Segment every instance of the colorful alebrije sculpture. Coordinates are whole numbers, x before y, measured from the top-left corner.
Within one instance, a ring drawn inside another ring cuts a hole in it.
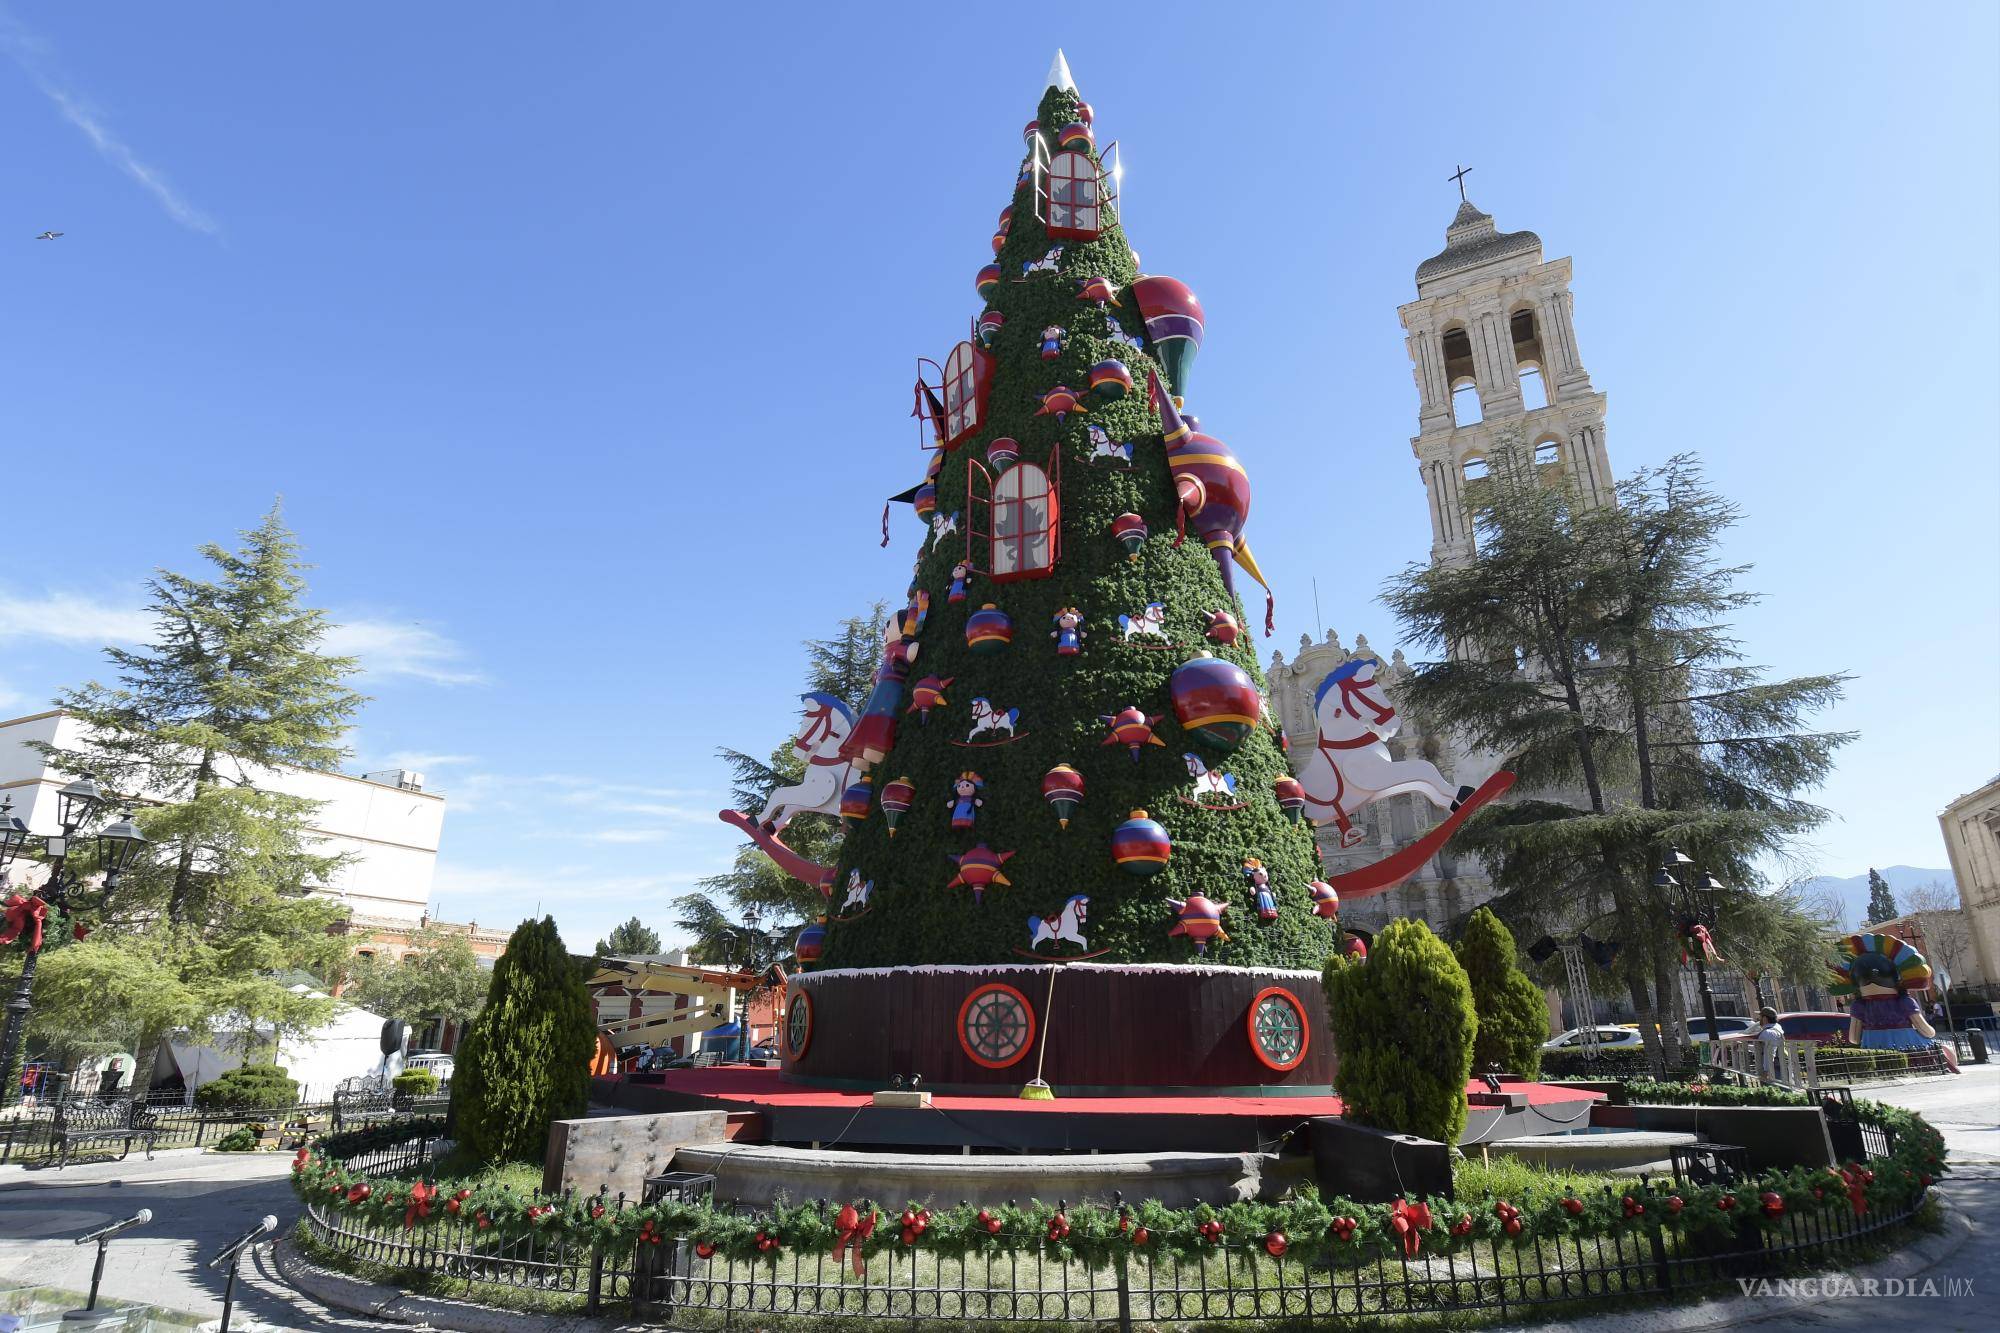
[[[1219,755],[1233,753],[1253,730],[1260,715],[1261,695],[1249,674],[1233,663],[1204,654],[1183,663],[1170,677],[1169,690],[1176,718],[1194,741]]]
[[[1175,912],[1176,920],[1168,932],[1170,937],[1182,936],[1192,940],[1198,954],[1204,954],[1209,940],[1228,942],[1228,937],[1222,926],[1222,919],[1229,906],[1228,902],[1216,902],[1196,893],[1185,899],[1167,898],[1166,902]]]
[[[1131,874],[1144,877],[1151,876],[1165,869],[1171,857],[1172,843],[1167,830],[1142,809],[1137,809],[1113,831],[1111,852],[1114,863]]]
[[[1828,990],[1834,996],[1856,996],[1866,984],[1904,992],[1925,989],[1932,983],[1932,970],[1922,953],[1901,938],[1884,933],[1869,932],[1847,936],[1836,944],[1831,959],[1831,980]]]
[[[1059,764],[1047,772],[1042,782],[1042,794],[1058,817],[1060,827],[1066,830],[1069,820],[1085,795],[1085,783],[1081,774],[1068,764]]]
[[[968,649],[976,655],[993,655],[1003,652],[1010,646],[1013,632],[1011,619],[993,603],[987,603],[967,618],[965,634]]]
[[[840,806],[840,815],[845,826],[850,830],[857,828],[866,820],[872,805],[874,796],[871,777],[863,775],[843,791]]]
[[[1089,373],[1089,391],[1094,402],[1102,404],[1114,403],[1126,398],[1133,388],[1133,381],[1129,370],[1121,360],[1108,359],[1094,364]]]
[[[1136,562],[1145,542],[1150,534],[1149,527],[1143,517],[1136,513],[1128,512],[1115,517],[1111,526],[1112,534],[1125,549],[1130,560]]]
[[[1174,394],[1184,397],[1188,391],[1188,376],[1203,341],[1205,322],[1202,306],[1189,288],[1176,278],[1155,275],[1138,277],[1127,289],[1143,317],[1149,346],[1165,370]]]
[[[1161,719],[1160,715],[1148,715],[1137,707],[1128,707],[1113,715],[1105,715],[1101,719],[1110,730],[1102,744],[1123,744],[1128,746],[1136,763],[1139,758],[1141,748],[1148,744],[1164,746],[1165,742],[1153,733],[1153,729]]]
[[[889,836],[893,839],[900,818],[912,807],[915,791],[914,786],[906,776],[885,784],[878,799],[883,810]]]
[[[976,278],[976,289],[982,299],[990,297],[997,289],[1001,279],[1001,269],[997,263],[990,263],[981,267]]]

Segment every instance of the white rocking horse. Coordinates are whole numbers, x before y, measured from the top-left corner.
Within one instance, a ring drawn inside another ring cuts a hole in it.
[[[800,696],[805,705],[803,725],[793,741],[793,749],[805,758],[806,768],[800,783],[774,790],[756,822],[771,835],[781,834],[795,815],[809,812],[838,814],[842,795],[853,779],[854,763],[839,756],[841,747],[856,723],[850,706],[829,693],[817,691]]]
[[[1400,722],[1396,709],[1379,693],[1374,673],[1380,662],[1371,657],[1352,660],[1335,669],[1320,686],[1316,698],[1317,745],[1297,776],[1306,797],[1305,815],[1316,822],[1334,821],[1343,849],[1361,842],[1363,833],[1352,825],[1352,817],[1364,806],[1381,799],[1407,793],[1420,794],[1442,810],[1454,811],[1475,792],[1471,787],[1454,788],[1434,765],[1422,759],[1393,759],[1386,742],[1398,733]]]
[[[1079,948],[1089,948],[1082,930],[1087,922],[1088,896],[1078,895],[1069,898],[1059,912],[1049,916],[1029,915],[1030,950],[1047,941],[1074,943]]]

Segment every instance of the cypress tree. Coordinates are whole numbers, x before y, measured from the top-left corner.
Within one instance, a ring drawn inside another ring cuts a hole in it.
[[[1516,945],[1512,934],[1492,911],[1482,906],[1472,913],[1453,951],[1468,977],[1478,1022],[1472,1067],[1483,1072],[1494,1066],[1527,1079],[1538,1076],[1543,1044],[1550,1036],[1548,1010],[1542,991],[1517,965]]]
[[[524,922],[515,930],[495,968],[485,1004],[470,1024],[458,1050],[452,1088],[452,1114],[458,1140],[468,1153],[482,1161],[537,1160],[543,1154],[551,1121],[587,1114],[589,1066],[596,1040],[595,1012],[580,968],[565,950],[552,916]]]
[[[1464,1131],[1467,1115],[1465,1095],[1478,1027],[1470,981],[1450,949],[1421,920],[1397,919],[1382,930],[1365,959],[1336,957],[1325,966],[1324,980],[1330,1026],[1338,1059],[1335,1088],[1342,1100],[1343,1117],[1360,1124],[1455,1145]]]
[[[1893,920],[1900,915],[1895,899],[1889,885],[1876,869],[1872,867],[1868,871],[1868,886],[1867,925]]]
[[[1208,636],[1215,613],[1251,625],[1256,618],[1224,582],[1229,561],[1239,583],[1255,574],[1245,550],[1176,522],[1182,504],[1166,438],[1171,407],[1147,393],[1153,375],[1178,399],[1188,397],[1186,344],[1156,341],[1139,312],[1138,263],[1111,207],[1093,240],[1050,236],[1030,162],[1023,165],[997,245],[997,280],[982,282],[991,384],[979,428],[935,462],[935,513],[956,529],[922,545],[909,592],[913,608],[928,603],[909,680],[949,679],[948,704],[922,720],[899,707],[894,744],[871,769],[878,806],[839,848],[836,882],[856,871],[875,886],[872,911],[830,927],[823,961],[830,967],[1017,961],[1028,942],[1027,919],[1057,912],[1071,895],[1088,896],[1088,946],[1115,961],[1195,962],[1194,942],[1176,934],[1168,899],[1230,901],[1225,941],[1208,943],[1202,962],[1314,968],[1333,951],[1330,923],[1312,913],[1308,885],[1319,872],[1310,828],[1286,821],[1272,788],[1288,772],[1277,734],[1248,702],[1247,735],[1232,753],[1203,753],[1200,735],[1178,724],[1168,687],[1175,669],[1204,652],[1242,669],[1254,694],[1264,689],[1251,632]],[[1043,576],[996,580],[987,494],[1034,467],[1054,481],[1059,499],[1054,567]],[[1173,847],[1164,870],[1142,879],[1112,860],[1112,834],[1139,810],[1165,828]],[[1039,103],[1035,130],[1046,144],[1079,145],[1089,113],[1073,88],[1050,86]],[[1018,743],[967,749],[973,698],[1003,714],[1018,709]],[[954,880],[954,859],[981,845],[1009,857],[981,902]],[[1189,752],[1234,780],[1236,810],[1192,806]],[[1086,793],[1064,829],[1042,793],[1044,777],[1063,764],[1082,774]],[[967,643],[968,620],[989,603],[1011,621],[1012,644],[989,655]],[[1132,708],[1153,719],[1155,744],[1107,744],[1107,719]],[[984,780],[972,829],[951,827],[952,782],[967,771]],[[1253,857],[1267,869],[1278,912],[1261,920],[1245,886],[1244,863]],[[1087,394],[1095,369],[1115,360],[1128,370],[1133,390],[1118,399]],[[887,785],[903,778],[915,791],[892,839],[878,802]],[[1127,639],[1119,621],[1164,604],[1164,640]],[[1080,613],[1083,638],[1075,655],[1059,654],[1057,615],[1069,607]],[[1207,496],[1243,485],[1235,459],[1214,466]],[[1130,556],[1113,526],[1135,514],[1148,533]],[[1080,401],[1063,413],[1046,397],[1063,386]],[[959,563],[973,565],[960,601],[952,598]],[[1200,439],[1203,458],[1229,453]]]

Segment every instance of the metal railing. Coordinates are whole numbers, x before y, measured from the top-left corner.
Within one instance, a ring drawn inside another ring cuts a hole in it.
[[[288,1108],[203,1108],[176,1101],[146,1100],[140,1104],[134,1121],[153,1131],[153,1150],[211,1146],[244,1125],[258,1124],[278,1131],[280,1144],[294,1146],[335,1126],[337,1108],[335,1102],[303,1102]],[[98,1100],[78,1097],[64,1101],[47,1098],[34,1107],[11,1109],[0,1119],[0,1165],[51,1161],[61,1155],[64,1107],[91,1106],[130,1107],[130,1099]],[[425,1098],[395,1099],[395,1104],[367,1117],[372,1122],[445,1114],[450,1098],[439,1095]],[[91,1144],[72,1148],[72,1157],[88,1156],[97,1149]]]

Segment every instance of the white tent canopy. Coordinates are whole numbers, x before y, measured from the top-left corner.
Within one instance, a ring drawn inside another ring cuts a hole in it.
[[[329,1023],[308,1033],[286,1037],[280,1046],[277,1062],[311,1099],[330,1097],[337,1084],[347,1078],[384,1072],[384,1058],[380,1046],[384,1017],[338,1001]],[[183,1034],[167,1042],[172,1061],[190,1090],[244,1064],[244,1046],[261,1053],[270,1049],[271,1029],[260,1026],[253,1039],[245,1042],[247,1024],[239,1020],[233,1025],[221,1025],[210,1040],[197,1046]],[[295,993],[316,994],[309,987],[295,986]]]

